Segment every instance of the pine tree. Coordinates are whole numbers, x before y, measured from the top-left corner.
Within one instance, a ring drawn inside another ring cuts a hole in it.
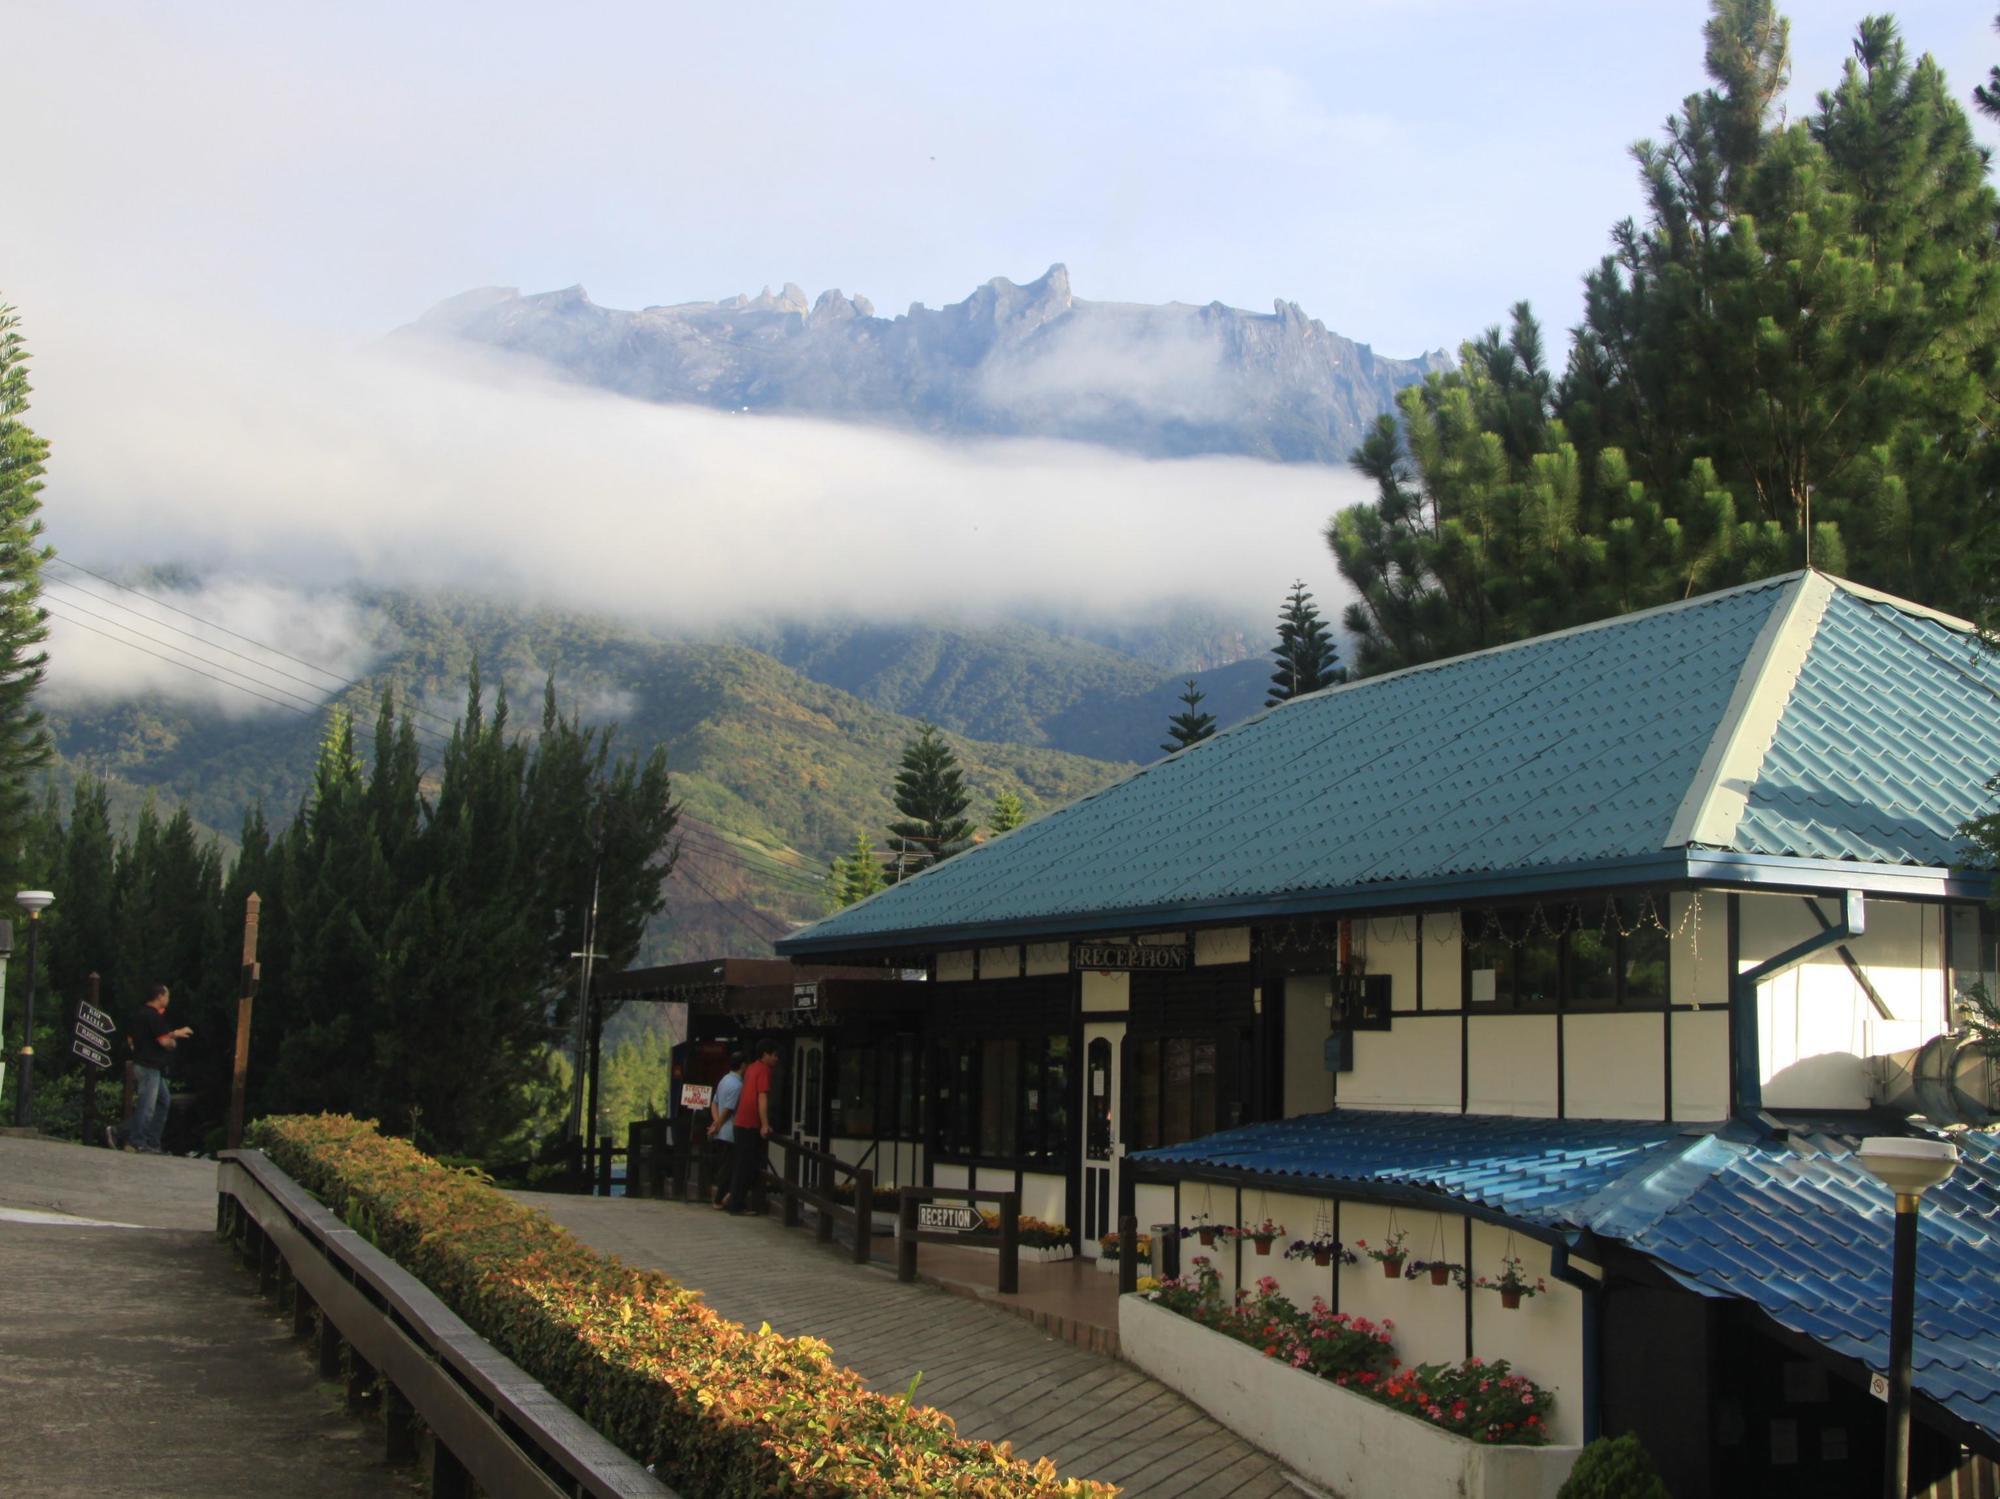
[[[1337,683],[1346,677],[1338,664],[1338,650],[1302,581],[1297,581],[1288,596],[1279,616],[1278,641],[1273,652],[1277,664],[1265,705],[1271,707]]]
[[[1199,711],[1199,705],[1206,696],[1198,689],[1196,678],[1188,678],[1185,684],[1185,689],[1179,700],[1185,705],[1184,711],[1171,717],[1169,723],[1169,741],[1161,745],[1163,752],[1172,753],[1204,740],[1213,734],[1216,721],[1215,715]]]
[[[1973,96],[1978,111],[1995,120],[2000,120],[2000,65],[1994,65],[1989,71],[1987,83],[1974,87]],[[2000,18],[1995,18],[1995,30],[2000,32]]]
[[[27,370],[29,358],[13,307],[0,302],[0,879],[14,880],[21,872],[22,844],[33,809],[30,773],[47,764],[52,750],[43,719],[32,703],[46,668],[47,614],[40,606],[41,570],[54,551],[42,543],[39,495],[49,447],[23,420],[31,391]]]
[[[1770,0],[1714,0],[1704,35],[1710,87],[1687,98],[1659,141],[1634,148],[1648,213],[1613,229],[1614,252],[1586,278],[1586,309],[1563,380],[1550,390],[1525,306],[1504,342],[1495,330],[1465,347],[1460,367],[1398,397],[1402,422],[1382,421],[1352,458],[1377,483],[1377,500],[1337,515],[1326,536],[1358,598],[1344,618],[1365,673],[1436,659],[1811,563],[1958,613],[1983,613],[2000,577],[2000,522],[1990,502],[2000,469],[1989,435],[2000,421],[2000,250],[1985,159],[1932,59],[1910,60],[1891,20],[1864,20],[1842,78],[1806,120],[1787,121],[1777,106],[1790,79],[1789,28]]]
[[[880,858],[867,834],[862,832],[857,834],[853,849],[846,856],[837,856],[831,863],[827,880],[826,909],[830,912],[842,909],[885,888],[887,883]]]
[[[895,804],[902,817],[888,826],[895,846],[897,880],[910,876],[962,850],[968,845],[972,823],[964,816],[970,800],[955,755],[934,725],[922,724],[918,736],[906,744],[896,781]]]
[[[995,835],[1007,833],[1020,826],[1026,819],[1026,810],[1020,796],[1011,789],[1004,789],[996,795],[988,825],[989,831]]]

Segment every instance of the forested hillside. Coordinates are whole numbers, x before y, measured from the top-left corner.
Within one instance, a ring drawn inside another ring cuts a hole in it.
[[[820,872],[864,830],[882,840],[898,756],[917,723],[806,676],[747,646],[667,640],[618,622],[468,599],[384,595],[370,601],[382,648],[374,667],[342,695],[364,729],[385,686],[416,705],[427,771],[434,771],[438,742],[462,707],[466,675],[476,657],[486,682],[506,691],[524,732],[537,722],[543,683],[553,673],[560,702],[591,721],[617,723],[625,751],[666,744],[677,797],[685,806],[683,861],[644,956],[655,960],[760,950],[791,923],[821,914]],[[149,791],[227,836],[255,806],[280,823],[295,814],[308,783],[325,717],[246,703],[230,712],[157,697],[57,709],[50,714],[62,757],[53,778],[62,795],[79,770],[109,779],[116,813],[130,814]],[[999,791],[1014,790],[1034,815],[1098,788],[1124,767],[1038,747],[952,735],[981,819]],[[995,707],[998,718],[1034,730],[1034,720]],[[1125,685],[1145,676],[1106,671],[1098,679]]]

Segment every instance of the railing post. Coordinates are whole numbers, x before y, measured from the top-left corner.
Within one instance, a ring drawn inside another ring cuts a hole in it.
[[[998,1291],[1002,1294],[1017,1294],[1019,1289],[1019,1193],[1009,1192],[1003,1195],[1000,1205],[1000,1233],[998,1279]]]
[[[1121,1295],[1136,1291],[1137,1269],[1137,1216],[1129,1213],[1119,1219],[1119,1249],[1118,1288]]]
[[[611,1196],[611,1170],[614,1148],[608,1136],[597,1142],[596,1181],[596,1195],[606,1197]]]
[[[349,1414],[362,1414],[372,1394],[372,1385],[375,1375],[374,1369],[351,1345],[348,1351],[348,1364],[345,1381],[345,1405]]]
[[[872,1170],[863,1167],[854,1173],[855,1210],[855,1236],[852,1254],[853,1263],[866,1265],[870,1261],[872,1245],[872,1226],[874,1191],[874,1176]],[[912,1275],[914,1275],[914,1253],[912,1259]]]
[[[626,1169],[625,1194],[628,1198],[647,1196],[645,1174],[649,1167],[648,1153],[644,1146],[645,1121],[628,1122],[625,1149]]]
[[[295,1339],[309,1336],[313,1330],[316,1305],[303,1286],[295,1282],[295,1297],[293,1309],[293,1335]]]
[[[916,1210],[917,1204],[914,1188],[905,1187],[898,1190],[897,1231],[897,1278],[899,1282],[915,1282],[917,1270]]]
[[[383,1389],[383,1419],[386,1462],[393,1465],[406,1465],[416,1461],[417,1449],[413,1407],[394,1385],[385,1381]]]
[[[781,1222],[785,1228],[797,1228],[801,1222],[800,1172],[801,1160],[799,1142],[792,1138],[777,1137],[776,1142],[784,1153]]]
[[[432,1499],[465,1499],[472,1493],[472,1482],[468,1470],[446,1445],[433,1434],[430,1491]]]
[[[341,1338],[330,1317],[321,1309],[317,1334],[317,1364],[320,1378],[330,1380],[337,1377],[340,1372]]]

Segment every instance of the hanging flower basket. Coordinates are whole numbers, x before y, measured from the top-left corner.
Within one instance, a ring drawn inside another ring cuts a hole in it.
[[[1433,1286],[1449,1286],[1455,1281],[1463,1282],[1466,1267],[1456,1262],[1439,1259],[1418,1259],[1411,1262],[1405,1272],[1406,1278],[1414,1280],[1427,1276]]]
[[[1197,1231],[1200,1244],[1205,1247],[1214,1247],[1216,1240],[1217,1229],[1212,1225],[1204,1224],[1198,1226]]]
[[[1382,1265],[1385,1278],[1396,1279],[1401,1278],[1408,1255],[1406,1248],[1407,1231],[1400,1227],[1393,1208],[1390,1213],[1389,1229],[1383,1242],[1378,1246],[1370,1247],[1365,1240],[1357,1240],[1355,1246]]]
[[[1284,1252],[1284,1257],[1291,1260],[1303,1261],[1309,1259],[1318,1267],[1329,1267],[1337,1257],[1344,1264],[1355,1264],[1359,1258],[1353,1251],[1348,1250],[1324,1228],[1315,1232],[1312,1237],[1293,1241]]]
[[[1530,1282],[1524,1273],[1522,1262],[1517,1255],[1510,1253],[1502,1256],[1502,1273],[1494,1277],[1479,1276],[1473,1283],[1477,1288],[1497,1291],[1504,1309],[1517,1310],[1523,1300],[1547,1292],[1546,1283],[1540,1277]]]

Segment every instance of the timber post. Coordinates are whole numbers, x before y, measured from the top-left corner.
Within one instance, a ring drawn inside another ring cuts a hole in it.
[[[253,891],[246,898],[240,993],[236,1034],[227,1143],[230,1149],[240,1149],[242,1141],[252,1009],[260,977],[260,967],[257,958],[259,912],[261,904],[260,896]]]
[[[1137,1272],[1137,1216],[1129,1213],[1119,1218],[1119,1256],[1117,1276],[1119,1294],[1129,1294],[1136,1290]]]
[[[1017,1294],[1019,1289],[1019,1193],[1009,1192],[1002,1197],[999,1213],[999,1257],[997,1290],[1002,1294]]]
[[[855,1238],[852,1253],[853,1263],[866,1265],[870,1260],[874,1190],[874,1174],[869,1168],[859,1168],[854,1173]],[[915,1242],[913,1238],[910,1247],[912,1277],[914,1276]],[[914,1226],[914,1204],[912,1204],[912,1226]],[[827,1220],[830,1225],[831,1217],[828,1213]]]
[[[917,1202],[914,1189],[902,1188],[898,1194],[897,1235],[897,1280],[909,1284],[917,1279]]]

